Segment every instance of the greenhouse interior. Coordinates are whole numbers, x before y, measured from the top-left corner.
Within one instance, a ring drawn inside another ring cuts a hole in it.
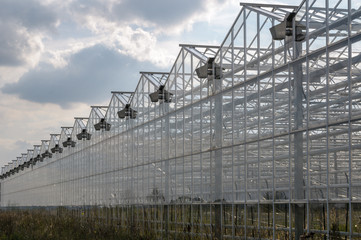
[[[153,230],[159,239],[175,238],[212,239],[361,239],[361,2],[348,0],[304,0],[298,5],[284,5],[249,3],[240,3],[240,12],[220,45],[179,44],[180,51],[169,72],[140,71],[139,81],[134,92],[113,91],[108,106],[90,106],[89,116],[75,118],[73,126],[61,127],[59,133],[50,134],[50,139],[44,140],[2,167],[0,179],[0,203],[2,208],[17,207],[64,207],[79,212],[79,216],[97,217],[125,228],[130,226],[141,231]]]

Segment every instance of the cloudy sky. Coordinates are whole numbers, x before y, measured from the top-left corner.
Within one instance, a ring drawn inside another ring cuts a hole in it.
[[[50,138],[50,133],[60,133],[60,126],[73,126],[74,116],[89,116],[90,106],[108,104],[111,95],[110,91],[133,91],[139,79],[139,71],[169,71],[178,52],[180,43],[211,44],[219,45],[236,17],[240,9],[239,1],[231,0],[181,0],[107,0],[0,0],[0,160],[1,166],[24,153],[35,144],[40,144],[40,140]]]

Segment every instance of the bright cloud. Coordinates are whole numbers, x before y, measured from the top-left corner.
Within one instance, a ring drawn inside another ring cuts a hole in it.
[[[0,17],[0,66],[15,66],[28,65],[31,67],[35,66],[38,62],[43,48],[42,38],[45,32],[53,32],[57,24],[56,14],[51,9],[46,7],[35,1],[17,1],[1,0]]]

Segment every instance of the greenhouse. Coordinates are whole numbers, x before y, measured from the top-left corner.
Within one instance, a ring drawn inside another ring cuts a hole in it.
[[[239,13],[224,40],[219,46],[180,44],[179,54],[169,72],[140,72],[139,82],[134,92],[113,91],[108,106],[91,106],[89,116],[75,118],[73,126],[61,127],[60,133],[50,135],[50,139],[42,141],[1,168],[1,207],[67,207],[77,209],[91,217],[97,215],[125,227],[133,226],[141,231],[154,230],[159,238],[242,239],[361,239],[361,2],[348,0],[304,0],[298,5],[285,5],[241,3]]]

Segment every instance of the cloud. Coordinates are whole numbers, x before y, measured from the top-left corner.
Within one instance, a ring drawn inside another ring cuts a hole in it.
[[[21,149],[25,149],[30,146],[31,146],[30,143],[27,142],[23,140],[19,140],[17,141],[13,144],[17,147],[15,148]]]
[[[159,0],[150,1],[140,0],[114,0],[110,1],[90,0],[72,0],[64,9],[64,13],[73,21],[76,26],[80,26],[84,29],[88,29],[93,35],[91,39],[119,49],[122,54],[127,55],[139,61],[149,61],[158,66],[169,68],[177,53],[180,40],[187,34],[195,34],[195,32],[189,33],[198,22],[206,23],[211,19],[218,19],[219,15],[224,15],[224,12],[219,13],[225,6],[229,5],[229,1],[224,1],[212,0],[208,1],[194,0],[177,1]],[[206,41],[204,44],[209,44],[214,42],[214,38],[205,32],[206,30],[202,28],[197,28],[196,35],[203,36]],[[62,63],[61,56],[50,60],[50,62],[57,64]],[[61,22],[60,29],[64,26],[64,21]],[[211,25],[204,24],[209,29]],[[194,35],[190,38],[194,39]]]
[[[182,1],[170,0],[155,0],[151,1],[145,0],[116,0],[107,2],[96,0],[87,1],[81,0],[73,0],[66,10],[82,25],[97,31],[97,25],[101,22],[115,23],[124,26],[132,26],[133,29],[140,27],[149,31],[165,34],[181,33],[185,29],[189,29],[196,20],[203,21],[207,21],[206,17],[208,13],[213,11],[212,9],[225,5],[226,1],[212,0],[208,1],[196,0],[186,0]]]
[[[159,26],[164,26],[177,25],[183,22],[195,14],[200,13],[204,10],[208,1],[196,0],[186,0],[182,1],[170,0],[155,0],[151,1],[145,0],[124,0],[113,6],[112,11],[112,15],[119,20],[126,20],[130,21],[141,20],[149,22],[155,24]]]
[[[33,148],[33,144],[32,146],[29,142],[23,140],[19,140],[15,141],[8,139],[0,139],[0,148],[1,156],[0,165],[3,166],[11,161],[16,159],[16,157],[20,157],[22,153],[26,153],[27,148],[28,149]]]
[[[71,56],[66,66],[62,68],[58,68],[45,64],[41,65],[22,76],[18,82],[5,84],[1,91],[4,93],[17,95],[22,99],[39,103],[54,103],[66,108],[73,103],[81,102],[91,104],[96,104],[110,97],[110,90],[134,91],[139,79],[139,71],[144,70],[154,69],[154,66],[147,62],[138,62],[102,45],[97,45],[82,50]]]
[[[72,126],[74,122],[74,116],[88,117],[91,109],[88,104],[84,104],[80,103],[75,105],[71,108],[66,109],[54,104],[49,104],[35,103],[17,98],[16,96],[10,95],[5,95],[0,92],[0,120],[3,124],[0,125],[0,150],[1,156],[0,163],[4,164],[20,155],[20,153],[26,152],[26,149],[32,149],[34,144],[41,144],[41,140],[51,139],[49,133],[54,133],[59,134],[61,131],[61,126]]]
[[[1,0],[0,17],[0,66],[19,66],[27,64],[34,66],[38,61],[43,47],[42,40],[44,32],[54,31],[57,21],[56,13],[49,7],[41,5],[37,1]]]
[[[47,31],[52,31],[55,27],[57,23],[57,15],[54,9],[50,6],[41,5],[38,1],[29,0],[25,1],[19,0],[1,0],[0,19],[4,22],[10,22],[15,23],[24,27],[30,30]]]
[[[3,34],[0,34],[0,66],[20,66],[28,63],[33,65],[37,62],[40,57],[40,53],[43,48],[43,45],[40,38],[35,35],[30,35],[28,31],[23,27],[12,24],[6,24],[0,21],[0,32]]]

